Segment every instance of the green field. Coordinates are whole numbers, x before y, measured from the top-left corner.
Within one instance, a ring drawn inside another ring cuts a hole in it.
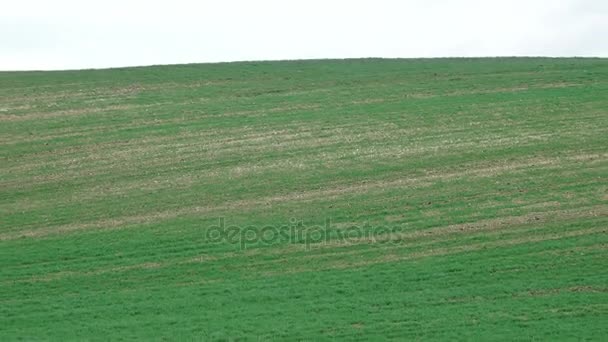
[[[208,64],[79,71],[0,72],[0,340],[142,339],[164,340],[473,339],[603,340],[608,332],[608,59],[489,58],[473,59],[383,60],[379,59]]]

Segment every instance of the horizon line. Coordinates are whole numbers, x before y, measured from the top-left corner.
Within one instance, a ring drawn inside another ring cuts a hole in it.
[[[210,65],[235,64],[256,63],[304,62],[327,61],[345,61],[368,60],[425,60],[448,59],[550,59],[607,59],[608,56],[586,56],[582,55],[562,56],[522,55],[497,55],[495,56],[444,56],[422,57],[354,57],[338,58],[334,57],[322,58],[279,59],[254,59],[202,62],[168,63],[148,64],[117,66],[56,69],[22,69],[8,70],[0,69],[0,73],[55,72],[88,71],[94,71],[115,70],[160,67]]]

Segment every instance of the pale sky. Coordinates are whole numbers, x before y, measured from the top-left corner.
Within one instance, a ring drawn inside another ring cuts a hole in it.
[[[459,0],[281,0],[174,0],[168,1],[130,0],[1,0],[0,5],[0,70],[70,69],[251,60],[307,59],[314,58],[492,56],[589,56],[608,57],[608,0]]]

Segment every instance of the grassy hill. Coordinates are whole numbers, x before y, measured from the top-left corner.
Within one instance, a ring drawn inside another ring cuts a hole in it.
[[[477,59],[301,61],[167,66],[102,70],[49,72],[0,72],[0,339],[274,339],[387,338],[404,339],[600,339],[608,334],[608,59],[497,58]]]

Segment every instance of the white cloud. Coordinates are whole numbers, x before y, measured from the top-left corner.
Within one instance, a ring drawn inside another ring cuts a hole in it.
[[[608,4],[603,0],[526,0],[497,1],[463,0],[459,1],[425,0],[396,1],[386,0],[309,0],[305,1],[251,0],[193,1],[185,0],[159,1],[122,0],[90,1],[59,0],[51,1],[5,0],[0,11],[0,70],[33,69],[63,69],[245,60],[320,58],[383,57],[495,56],[502,55],[589,56],[608,56]]]

